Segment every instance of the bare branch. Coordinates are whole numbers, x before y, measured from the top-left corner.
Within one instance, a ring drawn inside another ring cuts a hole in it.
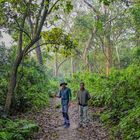
[[[56,1],[48,11],[48,15],[49,14],[51,13],[53,9],[60,0],[56,0]]]
[[[31,37],[30,36],[24,29],[20,28],[14,28],[16,29],[23,32],[27,35],[30,40],[31,40]]]
[[[80,55],[82,55],[80,51],[76,48],[73,49],[77,52],[75,53],[80,57],[78,58],[82,58],[82,56]]]
[[[33,23],[30,16],[29,15],[28,22],[30,26],[31,31],[31,35],[33,38],[33,30],[34,28]]]
[[[38,41],[40,41],[38,40],[42,37],[40,36],[39,36],[35,38],[30,42],[30,44],[25,47],[23,51],[23,56],[25,56],[28,50]]]
[[[58,71],[60,67],[60,66],[71,57],[68,57],[62,61],[58,66]]]
[[[30,53],[30,52],[39,47],[45,45],[47,45],[47,43],[43,43],[43,44],[37,46],[29,50],[24,54],[26,55]]]
[[[44,6],[44,2],[46,1],[42,0],[40,8],[36,19],[35,31],[34,31],[36,34],[38,26],[40,17]]]
[[[95,14],[96,12],[96,16],[98,20],[100,16],[100,12],[96,10],[94,6],[85,0],[84,1],[84,3],[88,5],[94,12]]]
[[[17,19],[15,17],[14,19],[18,27],[17,29],[16,27],[16,29],[25,33],[29,38],[31,41],[31,38],[27,31],[25,31],[25,30],[22,25],[21,27]]]
[[[29,45],[26,46],[23,51],[23,54],[26,55],[26,54],[31,47],[38,41],[39,41],[40,37],[41,38],[40,34],[44,24],[46,18],[48,14],[49,2],[49,0],[48,1],[48,3],[45,7],[41,20],[39,26],[36,26],[39,28],[35,30],[37,30],[37,32],[35,34],[34,38],[32,40]],[[36,25],[37,25],[37,24],[36,23]]]
[[[105,25],[108,24],[108,23],[113,21],[114,20],[119,16],[117,15],[122,16],[125,14],[126,10],[125,8],[123,12],[116,15],[115,17],[111,18],[107,21],[106,22],[103,26],[107,26]]]
[[[22,51],[23,37],[23,31],[21,29],[19,33],[18,47],[18,55],[21,56],[22,55]],[[23,20],[21,24],[21,28],[24,28],[25,21],[27,16],[26,13],[23,15]]]
[[[40,35],[41,31],[43,27],[43,25],[45,21],[45,20],[48,15],[49,3],[50,5],[49,0],[48,1],[47,5],[45,5],[45,9],[44,9],[42,17],[39,25],[36,33],[36,36]]]
[[[116,19],[118,15],[116,15],[116,16],[110,19],[103,25],[104,27],[110,22]]]
[[[95,7],[93,7],[93,5],[88,2],[85,0],[84,0],[84,4],[85,2],[91,9],[92,7],[92,10],[96,13],[97,13],[97,9],[96,11]]]

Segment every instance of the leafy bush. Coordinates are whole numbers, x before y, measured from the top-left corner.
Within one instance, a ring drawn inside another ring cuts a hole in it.
[[[134,59],[137,59],[132,61],[133,63],[124,69],[118,70],[112,69],[111,73],[109,77],[107,77],[103,75],[99,75],[87,72],[78,73],[73,76],[73,78],[69,79],[70,86],[73,92],[77,93],[75,92],[78,90],[78,86],[81,81],[85,82],[86,87],[89,91],[92,96],[92,100],[90,102],[91,105],[100,107],[104,107],[104,111],[101,115],[101,121],[105,124],[111,126],[112,126],[111,133],[113,137],[113,139],[116,139],[116,137],[120,139],[129,140],[138,139],[140,136],[140,124],[140,91],[140,73],[139,56],[137,56],[139,51],[133,51],[134,55],[135,55]]]
[[[57,94],[59,85],[58,83],[59,83],[57,78],[53,78],[51,77],[49,81],[48,89],[48,93],[50,97],[53,97]]]
[[[18,81],[17,86],[14,97],[12,107],[14,109],[13,111],[23,112],[28,110],[31,109],[37,109],[47,106],[45,105],[49,105],[49,95],[48,93],[49,81],[47,77],[47,72],[46,74],[45,68],[38,65],[36,63],[34,60],[26,60],[20,68],[19,71]]]
[[[7,91],[8,80],[9,76],[9,70],[11,67],[11,62],[13,59],[13,50],[9,49],[8,49],[3,45],[5,44],[0,44],[0,107],[1,109],[4,105],[6,95]]]
[[[21,66],[19,68],[18,72],[17,87],[16,87],[12,103],[11,109],[11,113],[18,112],[24,112],[33,109],[38,109],[47,105],[49,105],[49,85],[50,83],[48,79],[49,79],[47,75],[49,75],[45,67],[41,66],[40,66],[32,59],[25,59]],[[1,82],[0,83],[0,110],[2,110],[5,103],[6,96],[8,83],[9,78],[9,74],[11,66],[11,58],[10,56],[5,58],[6,59],[6,63],[2,59],[0,62],[4,64],[0,65],[0,70],[2,69],[5,71],[0,71],[1,76],[0,77]]]
[[[25,140],[30,137],[32,137],[33,133],[38,131],[38,126],[34,123],[32,121],[22,120],[17,120],[13,121],[9,119],[0,119],[0,139],[3,140]]]
[[[128,111],[128,115],[124,116],[126,117],[121,118],[121,119],[118,126],[113,128],[112,131],[112,132],[116,137],[119,134],[120,135],[122,139],[128,140],[139,139],[140,137],[140,124],[139,126],[140,122],[140,106],[139,106],[135,108],[132,108],[134,109]]]

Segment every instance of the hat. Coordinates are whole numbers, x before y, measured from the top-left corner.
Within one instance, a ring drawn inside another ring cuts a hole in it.
[[[65,81],[61,81],[63,82],[60,82],[60,86],[64,85],[63,84],[67,85],[67,83]]]

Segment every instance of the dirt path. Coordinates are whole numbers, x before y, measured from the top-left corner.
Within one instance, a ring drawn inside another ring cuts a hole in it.
[[[102,126],[100,122],[99,124],[99,118],[97,117],[96,119],[91,117],[92,115],[96,110],[90,110],[90,120],[91,120],[88,127],[77,129],[78,121],[78,108],[76,104],[77,103],[72,103],[70,108],[69,111],[71,125],[70,128],[66,129],[61,126],[63,122],[63,120],[61,112],[61,108],[57,108],[57,107],[60,103],[60,101],[55,99],[54,101],[54,98],[51,102],[51,107],[48,109],[43,110],[40,114],[39,112],[38,114],[35,118],[36,121],[40,127],[41,128],[39,132],[35,135],[34,140],[108,140],[108,138],[107,131]]]

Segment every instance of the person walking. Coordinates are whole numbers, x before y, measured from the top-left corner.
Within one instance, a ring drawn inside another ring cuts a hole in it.
[[[77,93],[78,107],[78,111],[80,112],[79,117],[79,123],[78,128],[83,127],[85,123],[86,125],[88,122],[88,101],[91,97],[89,93],[85,88],[85,85],[82,81],[82,83],[80,83],[80,89]]]
[[[70,122],[68,113],[69,105],[70,107],[71,97],[72,97],[70,88],[66,87],[67,83],[65,82],[61,82],[60,85],[61,88],[59,92],[58,97],[61,98],[62,112],[64,120],[64,125],[63,123],[64,127],[65,128],[69,128],[70,126]]]

